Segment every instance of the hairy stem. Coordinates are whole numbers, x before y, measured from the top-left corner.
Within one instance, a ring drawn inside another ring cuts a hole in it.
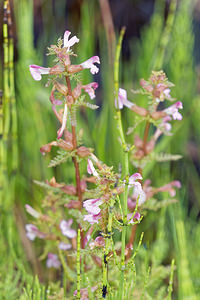
[[[78,163],[76,158],[74,156],[73,161],[75,169],[76,179],[76,186],[78,198],[81,204],[82,204],[82,200],[81,183],[80,176],[79,163]],[[76,129],[76,128],[73,124],[71,125],[72,129],[72,138],[73,148],[76,149],[77,147]],[[68,76],[66,76],[66,81],[68,89],[68,92],[70,96],[72,96],[72,92],[70,80]]]
[[[73,157],[73,161],[75,169],[76,185],[76,189],[78,197],[79,202],[81,203],[80,210],[82,209],[82,195],[81,186],[80,171],[79,164],[77,161],[76,157]],[[76,149],[77,147],[76,129],[76,126],[72,124],[71,123],[72,131],[72,138],[73,148]],[[72,92],[70,80],[68,76],[66,76],[66,80],[68,91],[69,96],[73,97],[72,94]],[[82,230],[81,230],[81,226],[79,224],[79,228],[81,231],[81,243],[81,247],[84,248],[84,235]],[[70,111],[71,113],[71,110]]]

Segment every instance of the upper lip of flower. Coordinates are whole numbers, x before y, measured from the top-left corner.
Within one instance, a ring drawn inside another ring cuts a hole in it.
[[[66,30],[64,34],[64,38],[63,45],[64,48],[67,48],[67,52],[69,52],[70,48],[71,47],[76,43],[80,42],[79,41],[79,39],[75,36],[73,36],[73,37],[69,39],[69,37],[71,33],[70,31]]]

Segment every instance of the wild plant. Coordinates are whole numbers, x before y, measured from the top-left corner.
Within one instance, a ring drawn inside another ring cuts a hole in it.
[[[167,154],[156,154],[155,149],[156,145],[163,134],[170,135],[172,127],[171,120],[181,120],[182,116],[179,111],[183,104],[179,101],[165,108],[165,101],[176,101],[171,95],[171,89],[173,85],[167,78],[163,71],[152,72],[149,79],[140,81],[141,89],[133,91],[133,95],[139,94],[147,99],[146,107],[142,107],[128,99],[126,90],[119,87],[119,58],[124,30],[122,30],[116,52],[114,75],[115,89],[115,113],[116,125],[119,131],[119,144],[123,150],[123,159],[120,163],[122,167],[116,171],[112,166],[108,166],[97,157],[94,150],[85,146],[83,142],[83,130],[77,130],[77,112],[85,108],[94,109],[99,108],[87,100],[88,95],[92,101],[95,97],[95,91],[98,87],[98,82],[82,83],[79,74],[85,69],[89,69],[94,76],[99,70],[100,60],[98,56],[94,56],[78,64],[71,63],[77,56],[70,48],[80,41],[76,36],[70,37],[71,32],[65,31],[63,39],[59,39],[56,45],[51,45],[48,49],[48,55],[54,55],[55,66],[46,68],[36,65],[29,66],[32,77],[37,81],[41,80],[43,75],[48,75],[47,87],[51,85],[50,101],[53,112],[60,126],[57,132],[57,138],[42,146],[40,150],[43,155],[54,152],[53,148],[58,149],[56,156],[50,161],[49,167],[55,167],[64,163],[68,170],[68,160],[72,161],[74,169],[74,181],[69,183],[59,182],[54,177],[44,182],[34,181],[46,189],[46,194],[40,209],[36,210],[27,203],[26,210],[35,220],[26,226],[27,237],[32,241],[38,238],[43,240],[43,251],[40,256],[40,260],[46,260],[46,267],[50,269],[54,268],[59,270],[54,275],[62,274],[62,282],[63,289],[57,289],[55,297],[75,297],[79,299],[98,299],[102,298],[115,299],[131,299],[134,295],[137,300],[147,295],[151,300],[152,291],[148,291],[151,285],[148,281],[152,274],[148,271],[145,278],[137,286],[135,257],[142,243],[143,232],[140,237],[137,247],[134,242],[136,229],[148,209],[156,210],[175,201],[176,188],[181,188],[181,183],[176,180],[159,187],[152,187],[149,178],[142,183],[142,174],[145,167],[151,160],[155,159],[159,161],[176,160],[179,156]],[[136,116],[133,128],[129,128],[129,134],[145,124],[144,135],[135,134],[133,146],[127,143],[120,111],[126,107]],[[161,192],[168,192],[171,198],[163,201],[156,199],[156,195]],[[174,261],[171,272],[168,296],[171,298]],[[129,174],[132,165],[137,172]],[[164,275],[170,275],[169,269]],[[165,288],[160,293],[167,293]],[[139,286],[143,281],[143,287]],[[158,288],[154,286],[154,292]]]

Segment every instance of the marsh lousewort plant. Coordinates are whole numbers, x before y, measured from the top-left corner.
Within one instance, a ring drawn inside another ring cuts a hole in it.
[[[34,65],[30,65],[30,72],[34,80],[39,81],[43,75],[48,77],[47,85],[52,87],[50,98],[52,110],[60,125],[55,132],[55,140],[41,146],[40,150],[43,155],[48,154],[53,147],[58,149],[57,155],[51,160],[49,166],[54,167],[71,160],[74,167],[74,183],[58,183],[54,177],[44,182],[35,182],[47,190],[39,212],[27,204],[25,209],[34,219],[33,224],[26,224],[27,237],[31,240],[42,239],[43,247],[41,259],[45,259],[47,268],[56,268],[63,277],[64,294],[79,299],[97,299],[109,297],[109,299],[126,299],[132,299],[134,294],[141,295],[142,291],[135,285],[127,286],[125,279],[131,276],[135,279],[135,258],[137,251],[133,251],[133,245],[136,227],[141,221],[147,209],[156,209],[174,201],[173,199],[163,203],[158,201],[153,197],[160,192],[169,192],[170,196],[174,197],[176,193],[175,188],[180,188],[180,181],[173,181],[160,187],[152,187],[149,178],[143,182],[142,174],[146,164],[155,158],[154,149],[158,140],[162,134],[171,135],[171,121],[183,119],[178,109],[182,109],[182,103],[178,102],[161,110],[160,103],[166,101],[175,101],[171,96],[171,88],[173,84],[168,81],[164,72],[153,72],[149,80],[140,82],[142,88],[134,93],[146,95],[148,100],[145,108],[137,105],[128,99],[126,90],[118,87],[118,72],[115,67],[116,97],[115,102],[117,123],[120,139],[124,152],[124,159],[121,163],[123,171],[120,175],[112,167],[108,166],[98,159],[93,150],[83,145],[80,134],[77,130],[77,111],[82,107],[97,109],[96,105],[87,101],[87,93],[92,101],[95,97],[95,91],[98,87],[98,82],[91,82],[83,85],[78,75],[84,69],[89,69],[92,75],[98,73],[100,61],[99,56],[94,56],[78,64],[71,63],[76,57],[71,48],[80,40],[75,36],[69,38],[71,32],[65,31],[63,39],[59,39],[57,45],[53,45],[48,48],[48,55],[55,55],[55,65],[47,68]],[[146,122],[143,138],[135,134],[134,146],[126,144],[121,115],[121,110],[127,107],[141,118],[140,122]],[[129,174],[129,164],[134,165],[135,173]],[[150,125],[154,128],[150,138],[149,133]],[[116,62],[119,55],[119,48],[117,48]],[[174,159],[169,154],[166,159]],[[139,245],[143,242],[141,234]],[[79,172],[84,168],[86,172]],[[167,157],[162,156],[163,160]]]

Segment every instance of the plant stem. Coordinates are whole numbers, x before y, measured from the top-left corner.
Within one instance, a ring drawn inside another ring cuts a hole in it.
[[[117,126],[122,144],[123,150],[124,150],[123,157],[123,174],[126,181],[125,186],[125,190],[123,196],[123,206],[122,204],[123,212],[123,223],[124,225],[122,231],[122,238],[121,243],[122,241],[121,252],[121,270],[120,279],[119,300],[123,299],[124,291],[124,282],[125,260],[125,253],[126,237],[126,233],[127,211],[127,206],[128,186],[129,166],[128,153],[126,147],[126,143],[124,134],[123,129],[121,117],[121,111],[117,109],[116,114]],[[118,96],[117,98],[119,87],[119,60],[121,49],[122,42],[125,31],[125,27],[124,26],[121,30],[119,40],[117,45],[116,52],[114,67],[114,78],[115,92],[117,100],[118,102]]]
[[[103,298],[107,298],[106,297],[108,286],[108,255],[111,248],[111,244],[112,228],[113,210],[114,203],[114,199],[111,199],[110,205],[108,211],[108,220],[107,229],[105,237],[106,238],[104,251],[103,252],[102,267],[103,265],[103,281],[102,296]]]
[[[80,299],[81,294],[80,296],[81,280],[81,272],[80,257],[80,238],[81,240],[80,233],[80,229],[78,229],[77,242],[77,299]]]
[[[147,120],[144,133],[143,144],[143,150],[145,155],[147,155],[147,151],[146,148],[148,136],[150,126],[150,122],[148,121]]]
[[[76,186],[78,198],[81,204],[82,204],[82,194],[81,189],[80,176],[79,163],[78,163],[76,158],[74,156],[73,161],[75,169],[76,179]],[[72,138],[73,148],[76,149],[77,147],[76,130],[76,129],[75,125],[71,124],[72,130]],[[68,91],[69,95],[73,97],[72,94],[72,92],[70,80],[68,76],[66,76],[66,81],[68,89]]]
[[[79,202],[81,203],[80,210],[82,209],[82,195],[81,186],[80,173],[79,164],[77,161],[76,157],[74,157],[72,158],[74,165],[75,169],[76,185],[76,189],[78,197]],[[72,140],[73,148],[76,149],[77,147],[76,129],[76,127],[73,123],[71,124],[72,130]],[[68,76],[66,76],[66,80],[68,91],[69,96],[73,97],[72,92],[70,80]],[[83,250],[84,247],[84,234],[82,230],[81,230],[81,226],[79,224],[79,228],[81,231],[81,246]],[[70,111],[71,113],[71,110]]]

